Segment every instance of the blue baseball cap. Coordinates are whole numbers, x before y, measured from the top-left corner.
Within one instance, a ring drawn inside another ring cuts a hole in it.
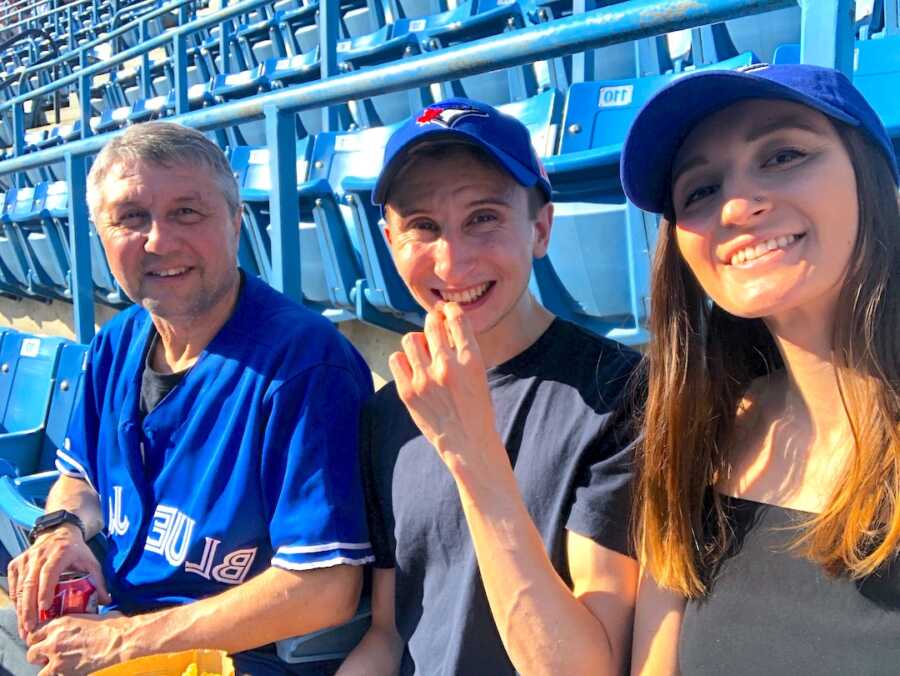
[[[834,69],[810,65],[784,64],[756,64],[737,70],[709,70],[684,76],[657,92],[644,106],[634,120],[626,138],[621,155],[620,175],[624,192],[633,203],[645,211],[663,213],[670,199],[671,175],[675,156],[683,142],[696,125],[706,117],[738,101],[757,98],[787,100],[808,106],[834,119],[860,129],[882,150],[892,171],[895,183],[900,185],[900,174],[892,142],[876,112],[845,75]]]
[[[402,125],[388,140],[380,173],[373,192],[372,202],[376,205],[383,205],[392,180],[412,148],[424,141],[448,140],[477,146],[485,151],[521,185],[527,188],[537,185],[541,188],[549,201],[552,192],[548,176],[532,145],[529,131],[520,121],[486,104],[466,98],[456,97],[429,105]]]

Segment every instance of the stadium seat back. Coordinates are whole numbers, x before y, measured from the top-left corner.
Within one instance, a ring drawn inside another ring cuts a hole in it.
[[[65,440],[68,428],[77,400],[81,395],[86,371],[88,346],[75,343],[67,343],[62,346],[56,370],[47,418],[43,443],[35,471],[51,470],[55,466],[56,448],[65,448]]]
[[[9,393],[5,404],[0,411],[0,426],[4,432],[17,432],[41,427],[44,423],[50,394],[52,390],[52,381],[62,339],[56,338],[44,338],[19,334],[12,337],[13,345],[18,349],[3,350],[3,360],[0,364],[0,378],[8,381]],[[7,335],[2,346],[6,347]],[[0,385],[0,390],[7,389]]]

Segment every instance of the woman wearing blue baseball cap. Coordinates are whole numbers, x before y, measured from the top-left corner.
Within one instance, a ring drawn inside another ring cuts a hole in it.
[[[640,208],[662,214],[653,272],[651,325],[653,337],[645,364],[648,392],[635,498],[635,539],[642,572],[635,627],[633,670],[642,674],[896,673],[900,664],[900,353],[900,219],[897,163],[891,141],[873,109],[842,73],[806,65],[757,65],[742,71],[711,71],[684,76],[651,99],[635,120],[623,149],[621,175],[626,194]]]

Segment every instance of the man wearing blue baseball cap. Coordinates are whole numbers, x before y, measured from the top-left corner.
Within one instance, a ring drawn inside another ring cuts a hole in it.
[[[628,656],[638,566],[629,553],[630,470],[627,415],[617,406],[638,355],[550,314],[528,290],[533,259],[546,255],[553,218],[550,183],[523,124],[489,106],[467,99],[453,99],[429,106],[397,130],[388,143],[373,201],[383,207],[386,235],[400,276],[427,314],[424,332],[407,334],[389,363],[396,381],[381,390],[365,412],[361,428],[363,473],[375,561],[372,629],[342,667],[343,674],[403,673],[408,674],[620,673]]]

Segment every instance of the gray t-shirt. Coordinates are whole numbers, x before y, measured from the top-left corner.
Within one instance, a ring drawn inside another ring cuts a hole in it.
[[[628,554],[631,478],[630,426],[625,412],[613,416],[639,355],[616,343],[596,336],[558,318],[529,349],[487,373],[499,429],[513,464],[521,493],[557,572],[569,583],[565,554],[565,530],[576,531],[613,550]],[[361,456],[375,566],[396,569],[396,617],[399,633],[407,643],[400,674],[515,674],[493,621],[455,484],[436,452],[419,432],[391,383],[377,393],[363,414]]]

